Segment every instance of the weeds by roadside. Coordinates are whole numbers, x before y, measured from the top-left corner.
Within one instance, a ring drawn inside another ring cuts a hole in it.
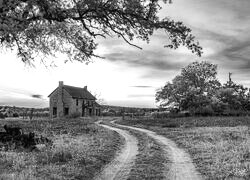
[[[203,119],[201,118],[189,118],[173,119],[169,122],[162,120],[155,120],[157,121],[150,120],[120,121],[121,124],[132,125],[138,127],[147,128],[175,141],[179,147],[183,148],[188,152],[189,152],[195,164],[198,171],[207,179],[250,179],[250,130],[248,126],[249,124],[249,117],[208,117]],[[175,127],[169,127],[170,122],[178,125]],[[181,126],[183,122],[188,126]],[[204,127],[207,122],[208,127]],[[239,124],[242,126],[235,126]]]
[[[22,127],[27,132],[34,131],[48,137],[52,138],[53,142],[53,146],[51,148],[43,146],[39,147],[40,151],[36,152],[0,151],[0,179],[32,180],[37,179],[87,179],[85,180],[92,179],[96,173],[101,170],[103,166],[111,161],[122,143],[122,141],[117,133],[108,130],[98,126],[94,123],[93,119],[64,119],[66,120],[39,121],[14,122]]]
[[[205,127],[173,130],[169,129],[163,129],[153,128],[161,134],[172,139],[182,148],[186,149],[190,154],[199,171],[208,179],[250,179],[250,140],[249,131],[247,127],[240,126],[238,127]]]
[[[139,118],[130,119],[126,117],[125,121],[120,121],[121,124],[126,124],[130,125],[141,124],[143,121],[143,125],[148,127],[151,126],[156,126],[166,128],[180,128],[201,127],[212,127],[216,126],[223,127],[247,126],[250,126],[250,117],[192,117],[174,118],[170,118],[156,119],[152,118],[152,117],[147,119]]]

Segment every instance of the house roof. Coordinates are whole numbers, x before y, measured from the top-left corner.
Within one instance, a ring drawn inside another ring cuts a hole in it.
[[[73,98],[77,98],[86,99],[94,100],[96,99],[87,89],[83,88],[76,87],[65,85],[63,87]]]
[[[94,103],[96,107],[102,107],[99,103],[95,102]]]
[[[65,85],[63,85],[63,89],[64,89],[73,97],[71,98],[87,99],[92,100],[96,100],[96,99],[87,89],[78,87],[71,86]],[[57,87],[48,97],[50,97],[52,93],[58,89],[58,87]]]

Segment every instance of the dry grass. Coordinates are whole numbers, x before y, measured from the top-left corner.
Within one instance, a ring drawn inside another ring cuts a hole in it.
[[[0,179],[16,179],[20,180],[49,179],[92,179],[96,173],[101,170],[103,166],[111,161],[122,143],[120,138],[117,133],[105,129],[96,125],[92,119],[64,119],[66,120],[48,121],[44,120],[38,121],[12,121],[6,123],[18,124],[24,128],[25,132],[34,131],[38,134],[52,138],[53,142],[54,142],[52,147],[40,146],[40,151],[36,152],[0,151]],[[2,126],[7,121],[1,121]]]
[[[177,128],[169,127],[168,128],[169,122],[158,121],[155,123],[152,121],[123,121],[122,124],[131,124],[135,126],[147,128],[167,137],[173,140],[182,148],[186,149],[190,154],[199,172],[203,175],[205,179],[250,179],[250,130],[248,126],[249,122],[249,118],[243,119],[243,117],[228,117],[228,123],[225,117],[221,118],[218,117],[201,119],[200,123],[197,118],[192,120],[183,118],[175,123],[181,122],[189,125],[187,126],[177,126]],[[189,127],[192,122],[196,122],[196,126],[199,125],[202,127]],[[204,127],[204,122],[209,121],[207,120],[213,121],[208,123],[208,127]],[[241,126],[236,126],[237,124],[241,124]],[[219,126],[212,126],[213,124]]]
[[[125,123],[129,123],[130,125],[137,124],[141,124],[142,121],[144,126],[156,126],[173,128],[184,127],[182,128],[195,127],[213,127],[217,126],[221,127],[225,127],[246,126],[250,126],[250,118],[249,116],[243,117],[244,116],[240,117],[191,117],[175,118],[171,118],[155,119],[151,117],[150,117],[146,119],[142,117],[143,118],[135,118],[133,119],[126,117],[126,121],[122,122]]]
[[[153,139],[142,133],[132,130],[130,130],[131,134],[132,134],[137,137],[138,141],[139,150],[139,154],[138,154],[133,167],[132,168],[130,175],[128,179],[131,180],[150,180],[154,179],[161,180],[165,179],[165,175],[164,172],[168,171],[167,166],[166,166],[169,162],[169,161],[164,154],[162,149],[160,145],[153,140]]]
[[[172,139],[181,147],[187,150],[190,154],[198,170],[208,179],[250,179],[250,138],[249,134],[250,132],[247,127],[241,126],[239,127],[205,127],[173,130],[165,129],[161,129],[155,128],[153,129],[161,134]]]

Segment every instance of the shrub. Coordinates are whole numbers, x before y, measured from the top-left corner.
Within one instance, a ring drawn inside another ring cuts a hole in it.
[[[150,115],[154,118],[162,119],[167,118],[173,118],[186,117],[190,116],[190,112],[189,111],[173,112],[165,111],[161,111],[163,112],[154,112]]]
[[[247,111],[241,110],[236,110],[232,109],[229,111],[229,115],[232,116],[246,116],[248,114]]]
[[[43,111],[41,112],[37,112],[36,111],[35,116],[40,117],[49,117],[49,111]]]
[[[55,152],[52,156],[51,160],[49,160],[53,163],[65,163],[73,158],[72,154],[70,153],[72,152],[66,151],[58,151],[60,152]]]
[[[194,110],[194,114],[198,116],[213,116],[215,114],[211,106],[204,106],[206,107],[201,107]]]
[[[13,117],[19,117],[19,114],[15,112],[14,114],[13,112]]]
[[[211,106],[216,116],[217,115],[223,115],[223,114],[228,108],[228,104],[227,103],[219,102],[215,102],[211,104]]]
[[[161,126],[164,128],[166,127],[169,128],[175,128],[179,127],[179,124],[178,123],[171,122],[167,123]]]
[[[76,112],[71,113],[69,116],[71,118],[77,118],[81,116],[81,113],[76,111]]]
[[[6,116],[2,113],[0,113],[0,119],[4,119],[5,117]]]
[[[111,112],[104,112],[103,111],[102,116],[115,116],[115,114]]]
[[[180,111],[180,114],[182,114],[186,117],[192,116],[191,115],[190,111]]]

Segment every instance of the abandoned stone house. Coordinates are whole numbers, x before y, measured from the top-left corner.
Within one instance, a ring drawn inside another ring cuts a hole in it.
[[[49,99],[50,107],[50,117],[52,118],[71,117],[69,116],[79,115],[83,117],[86,116],[100,116],[101,109],[100,105],[96,102],[96,99],[88,90],[86,85],[84,88],[70,86],[66,85],[63,84],[63,81],[59,81],[59,86],[48,96],[50,100]]]

